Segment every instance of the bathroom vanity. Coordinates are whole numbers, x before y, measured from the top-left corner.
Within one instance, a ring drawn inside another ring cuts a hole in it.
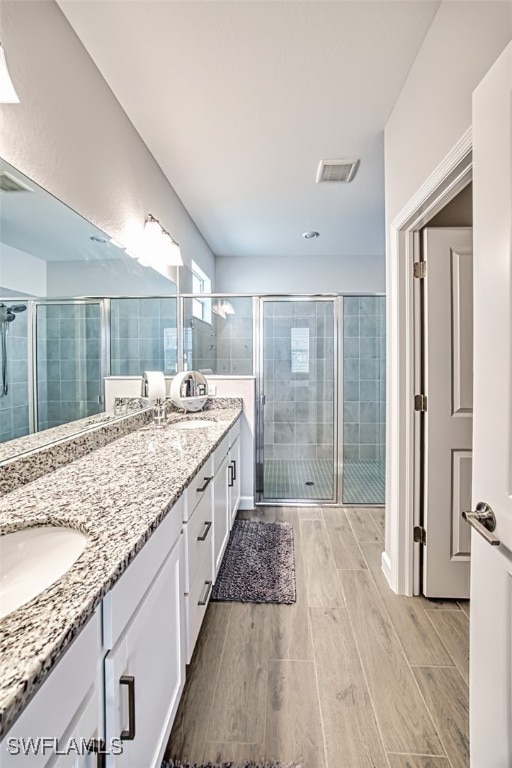
[[[148,424],[0,498],[0,532],[4,534],[26,527],[50,526],[76,528],[89,539],[82,555],[58,581],[0,621],[3,648],[0,681],[0,762],[4,768],[57,767],[153,768],[160,765],[185,681],[185,666],[190,661],[240,499],[240,430],[241,400],[231,398],[200,414],[189,416],[174,414],[162,430]]]

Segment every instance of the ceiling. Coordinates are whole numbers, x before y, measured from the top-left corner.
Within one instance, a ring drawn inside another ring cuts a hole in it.
[[[277,0],[130,0],[56,0],[122,106],[216,255],[248,257],[313,255],[335,257],[385,254],[383,129],[440,3],[435,0],[389,2],[385,0]],[[315,176],[320,159],[361,158],[355,181],[348,184],[315,184]],[[317,240],[305,240],[300,235],[309,229],[321,232]]]

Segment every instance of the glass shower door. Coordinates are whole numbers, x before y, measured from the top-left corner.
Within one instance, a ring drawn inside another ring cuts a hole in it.
[[[261,300],[260,400],[261,410],[259,422],[262,451],[259,458],[258,488],[261,501],[291,502],[296,501],[334,501],[336,497],[336,438],[336,372],[335,305],[334,299],[265,299]]]
[[[65,303],[42,303],[36,305],[36,353],[37,375],[37,430],[46,429],[95,414],[103,410],[101,394],[102,390],[101,363],[101,302],[69,302]]]

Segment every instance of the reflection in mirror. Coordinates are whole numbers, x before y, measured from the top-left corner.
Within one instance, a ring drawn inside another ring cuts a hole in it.
[[[200,298],[184,298],[184,363],[190,369],[201,370],[207,374],[228,375],[253,375],[253,302],[252,297],[221,296]]]
[[[142,375],[145,370],[162,371],[167,374],[174,374],[177,369],[177,300],[173,297],[167,298],[111,299],[111,337],[110,341],[111,357],[111,375]]]
[[[109,345],[112,350],[112,373],[140,372],[149,368],[174,372],[176,368],[176,268],[145,266],[129,255],[122,246],[12,166],[0,159],[0,439],[0,461],[10,457],[6,441],[12,441],[12,454],[45,444],[45,438],[23,437],[39,430],[48,430],[47,441],[59,439],[66,423],[76,421],[76,431],[89,427],[91,421],[103,419],[103,378],[110,373]],[[112,339],[108,314],[112,310]],[[72,434],[75,427],[71,424],[65,433]]]

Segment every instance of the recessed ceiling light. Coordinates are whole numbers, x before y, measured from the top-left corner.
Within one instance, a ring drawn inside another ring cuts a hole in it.
[[[104,238],[103,238],[96,236],[92,235],[94,236],[90,236],[90,239],[95,242],[102,244],[104,244],[108,241]]]
[[[310,239],[314,239],[319,237],[320,233],[316,231],[311,231],[307,232],[303,232],[302,237],[309,240]]]

